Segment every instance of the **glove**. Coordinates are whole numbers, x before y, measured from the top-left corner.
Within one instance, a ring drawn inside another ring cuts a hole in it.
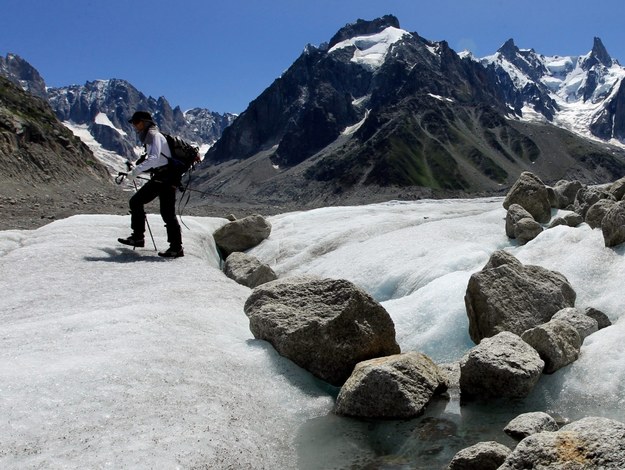
[[[139,173],[135,167],[133,170],[127,173],[126,177],[128,181],[129,182],[133,182],[136,177],[137,177]]]

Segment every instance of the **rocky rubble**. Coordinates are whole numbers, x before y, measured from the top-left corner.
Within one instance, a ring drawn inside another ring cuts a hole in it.
[[[578,181],[559,180],[553,187],[546,186],[536,175],[526,171],[521,174],[518,180],[507,194],[503,205],[507,211],[505,231],[508,237],[517,240],[519,244],[525,244],[537,237],[543,230],[561,225],[575,227],[585,221],[592,229],[601,228],[606,247],[613,247],[625,242],[625,203],[622,199],[625,195],[625,177],[610,184],[599,186],[586,186]],[[571,211],[562,217],[551,218],[551,209],[561,209]]]
[[[472,275],[465,298],[472,339],[480,344],[470,350],[461,361],[459,385],[461,397],[507,397],[527,395],[542,373],[550,374],[578,359],[584,338],[611,324],[605,314],[591,307],[582,310],[574,307],[575,291],[561,274],[523,265],[511,255],[504,252],[495,252],[481,272]],[[625,424],[605,418],[589,417],[560,427],[550,415],[540,411],[519,416],[510,422],[503,431],[520,440],[519,444],[503,458],[502,464],[495,467],[491,460],[483,463],[484,455],[478,450],[491,448],[491,443],[481,443],[458,452],[447,469],[472,468],[496,468],[506,470],[526,468],[557,469],[590,468],[625,469]],[[552,188],[547,188],[532,174],[524,173],[505,199],[504,206],[508,210],[505,229],[507,235],[523,244],[529,242],[521,223],[528,220],[541,225],[541,230],[535,230],[537,237],[542,231],[542,225],[550,222],[545,210],[545,189],[551,208],[573,210],[570,220],[551,221],[548,229],[563,224],[574,227],[583,221],[593,228],[602,228],[606,248],[625,242],[625,212],[622,199],[625,192],[625,180],[620,180],[604,188],[588,188],[577,182],[559,182]],[[551,292],[556,306],[539,292]],[[525,372],[525,377],[516,382],[514,371]],[[540,372],[524,370],[532,364],[539,365]],[[497,458],[502,459],[507,450],[501,448]],[[536,356],[527,353],[521,343],[525,344]]]

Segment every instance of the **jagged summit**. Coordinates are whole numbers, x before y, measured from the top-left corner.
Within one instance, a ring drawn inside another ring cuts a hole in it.
[[[590,70],[594,66],[600,64],[604,66],[610,68],[613,64],[613,60],[599,37],[594,37],[593,47],[588,57],[584,62],[583,67],[584,70]]]
[[[546,68],[533,49],[519,49],[512,38],[506,41],[497,51],[496,56],[512,64],[527,76],[536,81],[540,80],[540,77],[546,73]]]
[[[6,58],[0,57],[0,74],[29,92],[33,95],[37,96],[45,100],[47,98],[46,85],[44,80],[36,69],[25,60],[18,55],[13,53],[7,53]]]
[[[520,51],[519,50],[514,41],[511,37],[496,51],[505,57],[511,57],[518,53]]]
[[[331,39],[328,47],[331,48],[338,43],[351,38],[358,36],[370,35],[378,33],[389,27],[400,28],[399,20],[394,15],[387,15],[370,21],[359,19],[354,23],[348,24],[339,30]]]

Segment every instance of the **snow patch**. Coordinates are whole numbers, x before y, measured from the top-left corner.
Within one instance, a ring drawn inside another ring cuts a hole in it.
[[[125,163],[126,158],[112,151],[104,149],[100,143],[96,141],[96,140],[90,132],[87,124],[78,124],[71,121],[64,121],[63,124],[72,131],[74,135],[80,138],[82,142],[88,146],[98,160],[106,166],[112,177],[117,176],[118,172],[122,171],[123,172],[127,171]],[[143,149],[141,146],[140,150],[142,153]]]
[[[441,101],[448,102],[454,102],[454,100],[450,98],[430,93],[427,94],[432,97]]]
[[[366,110],[365,115],[360,121],[355,124],[351,126],[346,127],[342,132],[341,134],[344,135],[350,135],[356,132],[364,123],[365,122],[369,115],[370,110]]]
[[[354,47],[355,50],[351,61],[369,69],[374,70],[380,67],[384,62],[387,53],[392,45],[400,40],[406,35],[411,35],[407,31],[393,27],[389,27],[381,32],[376,34],[351,38],[338,43],[331,48],[327,53],[333,53],[334,51],[348,47]]]
[[[95,120],[94,120],[96,124],[104,125],[110,127],[115,130],[122,136],[126,136],[127,134],[126,132],[121,129],[117,128],[111,121],[107,115],[103,112],[101,112],[96,115]]]

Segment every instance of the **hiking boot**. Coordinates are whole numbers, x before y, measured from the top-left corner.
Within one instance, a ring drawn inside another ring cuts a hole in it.
[[[173,258],[183,257],[184,256],[184,252],[182,248],[174,248],[170,247],[169,249],[164,252],[159,252],[158,255],[162,257]]]
[[[136,247],[144,247],[145,243],[144,239],[142,238],[135,238],[132,234],[130,237],[124,238],[118,238],[118,242],[122,243],[122,244],[131,246]]]

